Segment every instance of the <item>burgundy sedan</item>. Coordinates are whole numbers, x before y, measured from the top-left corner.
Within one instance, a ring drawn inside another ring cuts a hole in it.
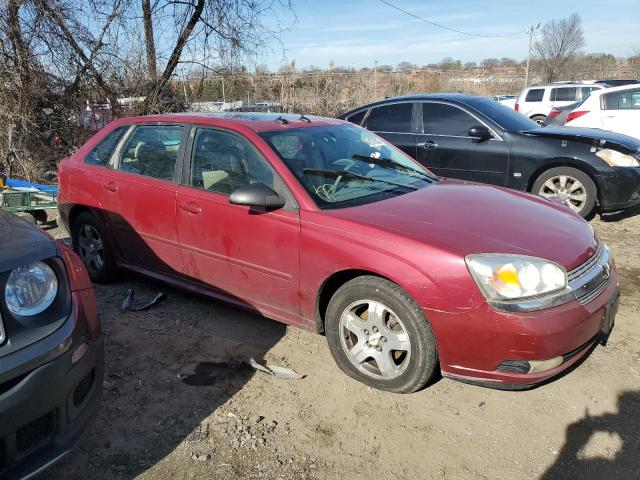
[[[344,121],[315,117],[265,114],[178,114],[122,119],[109,124],[60,167],[60,210],[77,250],[95,282],[113,281],[119,269],[134,271],[259,313],[273,319],[325,334],[335,361],[345,373],[375,388],[406,393],[421,389],[439,369],[444,377],[504,388],[525,388],[550,378],[573,366],[610,333],[617,308],[618,292],[615,266],[607,247],[598,239],[590,225],[565,206],[528,194],[498,187],[438,178],[376,134]]]

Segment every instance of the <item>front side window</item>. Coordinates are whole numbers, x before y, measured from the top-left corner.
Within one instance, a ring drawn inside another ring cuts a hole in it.
[[[553,88],[551,91],[551,101],[570,101],[572,102],[577,100],[577,93],[578,89],[574,87],[564,87],[560,88]]]
[[[472,116],[459,108],[450,105],[439,103],[423,103],[423,130],[425,134],[465,137],[469,135],[468,132],[472,126],[477,126],[481,123]]]
[[[203,128],[197,130],[193,145],[190,172],[190,186],[226,195],[230,195],[236,189],[252,183],[262,183],[274,189],[274,174],[271,168],[245,140],[233,134],[216,130]]]
[[[381,132],[402,133],[411,133],[412,119],[413,103],[397,103],[373,108],[370,112],[367,118],[364,126],[369,130]]]
[[[107,166],[112,156],[117,145],[130,126],[124,125],[125,126],[120,126],[111,131],[84,159],[84,163],[89,164],[103,166]]]
[[[262,132],[261,136],[279,156],[320,208],[325,209],[345,207],[369,203],[404,194],[424,188],[437,180],[414,161],[378,136],[357,126],[341,125],[311,127],[278,131]]]
[[[640,88],[635,90],[630,90],[626,91],[614,92],[603,95],[604,99],[604,106],[606,110],[628,110],[630,109],[635,110],[640,109]]]
[[[525,102],[540,102],[543,100],[544,94],[545,89],[532,89],[527,92],[527,94],[525,100]]]
[[[124,172],[134,173],[158,179],[172,181],[174,177],[176,163],[182,140],[185,127],[168,125],[138,126],[127,140],[120,154],[119,169]]]

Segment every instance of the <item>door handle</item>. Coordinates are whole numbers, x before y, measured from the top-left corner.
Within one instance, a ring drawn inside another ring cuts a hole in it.
[[[202,208],[198,206],[195,202],[183,202],[179,204],[179,208],[189,213],[195,214],[199,214],[202,212]]]
[[[438,144],[431,140],[423,142],[421,142],[416,145],[420,148],[429,149],[437,148],[438,146]]]
[[[119,189],[117,185],[113,182],[111,181],[109,182],[103,183],[102,186],[105,190],[112,192],[117,192]]]

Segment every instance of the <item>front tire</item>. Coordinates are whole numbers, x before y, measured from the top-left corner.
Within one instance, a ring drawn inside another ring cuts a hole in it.
[[[540,175],[533,184],[532,189],[532,193],[548,198],[554,198],[567,205],[576,213],[585,218],[589,218],[593,212],[597,201],[597,188],[595,184],[588,175],[577,169],[570,167],[557,167],[548,170]]]
[[[422,389],[433,376],[438,363],[436,341],[428,321],[420,307],[403,289],[388,280],[373,276],[362,276],[347,282],[336,291],[327,307],[325,329],[329,347],[334,359],[341,370],[351,377],[377,389],[399,393],[410,393]]]
[[[114,249],[111,241],[101,221],[96,218],[91,212],[82,212],[74,222],[72,228],[72,240],[74,249],[82,259],[86,267],[92,281],[102,284],[111,283],[117,278],[117,267],[114,254]]]

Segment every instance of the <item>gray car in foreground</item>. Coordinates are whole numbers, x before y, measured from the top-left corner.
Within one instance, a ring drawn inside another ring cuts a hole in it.
[[[76,254],[21,218],[0,210],[0,479],[31,478],[60,459],[72,449],[96,413],[101,399],[104,364],[104,347],[94,294],[85,268]]]

